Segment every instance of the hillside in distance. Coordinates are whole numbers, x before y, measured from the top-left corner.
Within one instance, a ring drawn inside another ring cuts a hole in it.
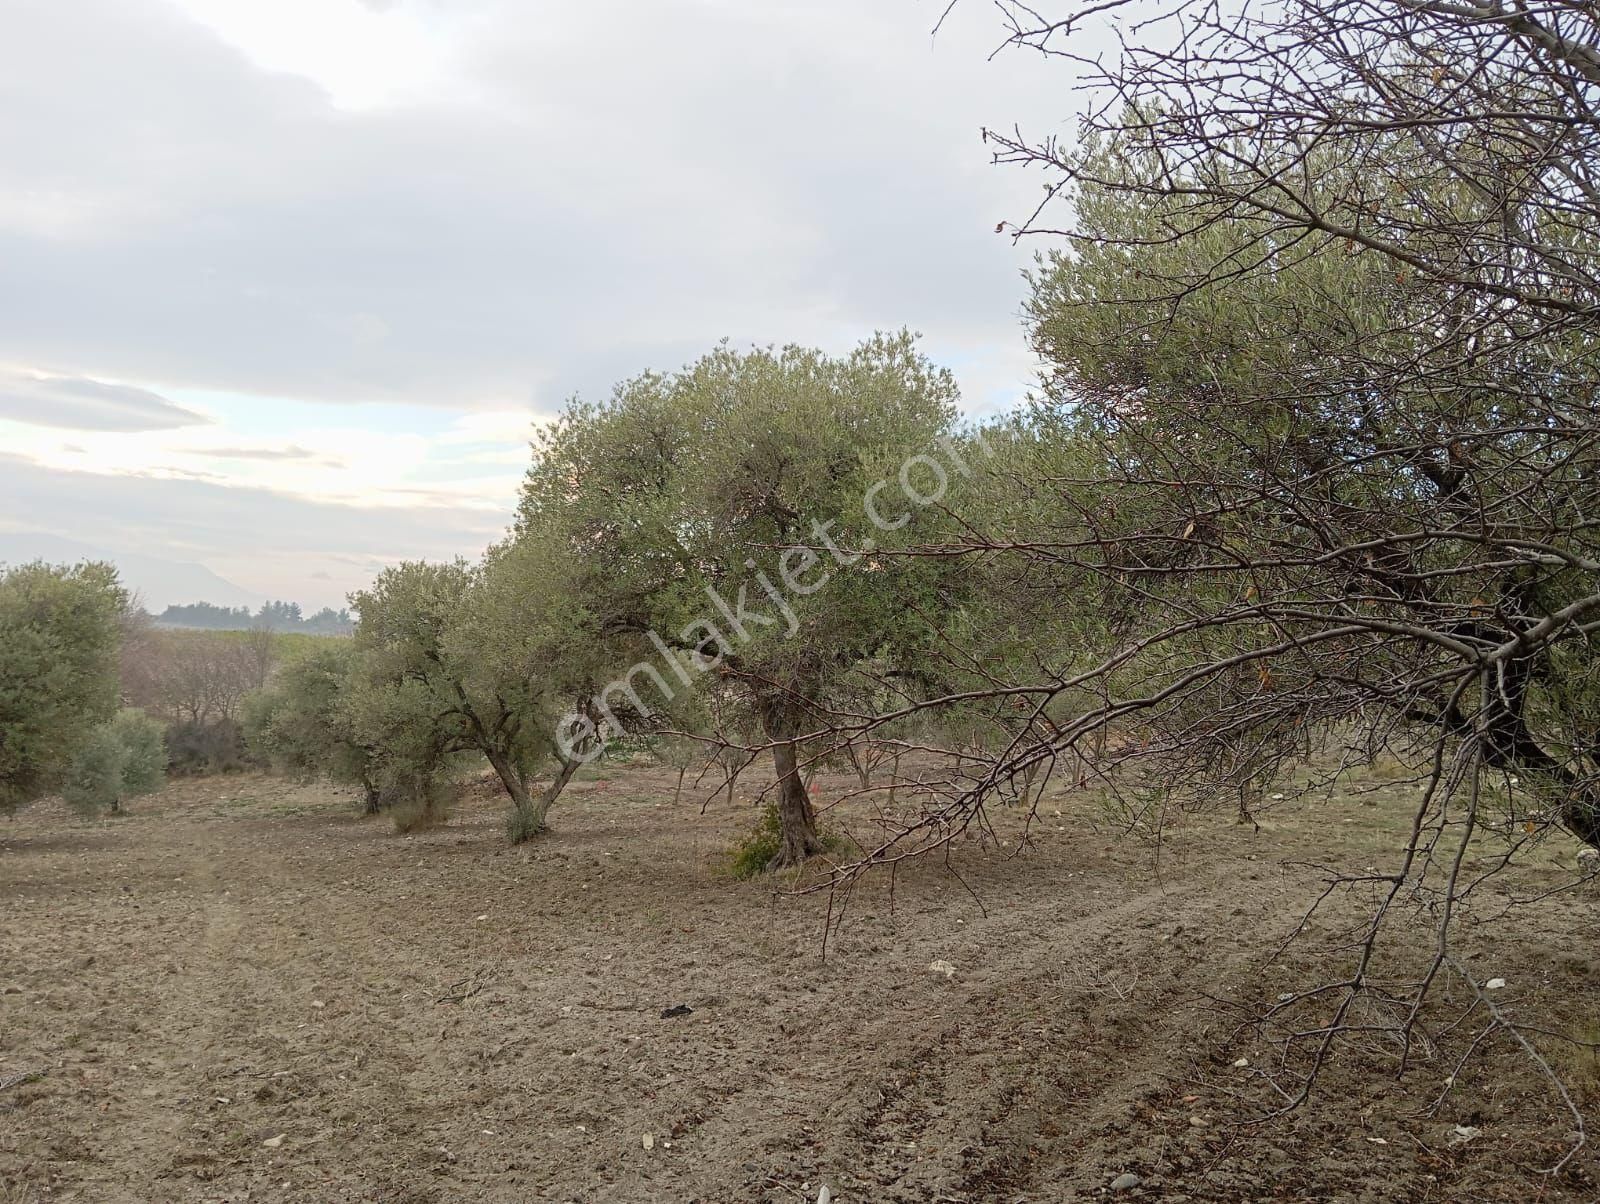
[[[190,603],[201,600],[225,607],[259,607],[266,599],[248,592],[199,563],[176,560],[130,552],[117,552],[65,537],[37,532],[0,531],[0,563],[13,565],[40,560],[64,565],[90,560],[107,561],[116,565],[124,585],[135,594],[146,609],[158,614],[170,605]]]

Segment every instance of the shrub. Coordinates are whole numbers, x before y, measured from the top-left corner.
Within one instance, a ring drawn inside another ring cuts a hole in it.
[[[735,842],[729,850],[729,869],[734,878],[741,881],[753,880],[772,868],[780,850],[782,837],[781,820],[776,802],[763,807],[755,825],[746,835]],[[819,830],[819,838],[825,852],[840,855],[850,852],[850,840],[842,834],[825,826]]]
[[[61,794],[77,810],[86,814],[120,811],[121,799],[152,793],[164,783],[167,761],[161,725],[138,710],[126,709],[90,734],[70,763]]]
[[[79,748],[68,766],[62,788],[62,796],[74,810],[86,815],[97,815],[101,810],[119,810],[123,753],[115,737],[107,726],[93,730]]]
[[[743,837],[735,842],[730,851],[730,870],[734,878],[741,881],[751,880],[763,874],[777,855],[781,842],[781,823],[775,802],[763,808],[754,827]]]
[[[125,795],[136,796],[155,792],[165,784],[168,762],[161,724],[156,720],[135,709],[124,709],[116,716],[110,725],[126,754],[123,770],[123,791]]]
[[[506,826],[508,844],[517,845],[526,842],[541,834],[546,830],[546,826],[540,821],[532,810],[514,806],[508,814]]]
[[[184,721],[171,725],[165,734],[169,765],[174,773],[192,775],[239,771],[247,766],[247,756],[240,727],[232,719],[221,719],[209,722]]]
[[[250,756],[274,770],[307,781],[323,777],[342,784],[361,784],[371,791],[375,743],[361,739],[348,705],[358,662],[352,642],[324,640],[287,662],[267,686],[247,697],[242,708],[242,728]]]
[[[87,564],[65,569],[36,563],[0,569],[0,815],[6,815],[57,787],[84,741],[115,714],[117,703],[117,646],[128,599],[109,564]]]

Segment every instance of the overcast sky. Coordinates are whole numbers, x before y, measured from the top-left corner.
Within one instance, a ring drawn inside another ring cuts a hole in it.
[[[52,0],[0,0],[0,526],[204,564],[253,593],[335,606],[387,560],[475,553],[503,530],[514,504],[530,427],[574,393],[604,397],[616,380],[648,368],[672,369],[717,342],[805,342],[841,351],[872,330],[908,326],[924,333],[926,351],[956,372],[973,413],[1010,405],[1028,385],[1030,368],[1017,317],[1028,255],[994,232],[997,221],[1025,217],[1042,187],[1037,176],[990,165],[980,126],[1063,127],[1072,99],[1060,69],[1013,52],[988,61],[1002,30],[985,0],[964,0],[936,40],[929,35],[945,0]]]

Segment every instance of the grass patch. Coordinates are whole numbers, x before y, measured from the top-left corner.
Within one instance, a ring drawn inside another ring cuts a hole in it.
[[[1571,1034],[1574,1043],[1561,1042],[1545,1051],[1552,1067],[1581,1107],[1591,1106],[1600,1100],[1600,1021],[1587,1020],[1573,1023]]]
[[[548,826],[536,820],[532,810],[513,806],[507,816],[506,831],[508,842],[514,846],[524,843],[548,831]]]

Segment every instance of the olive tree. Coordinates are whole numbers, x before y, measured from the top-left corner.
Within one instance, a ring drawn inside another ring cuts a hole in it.
[[[93,730],[78,749],[67,768],[60,794],[70,805],[83,814],[120,813],[124,799],[156,792],[166,780],[167,758],[163,724],[135,709],[121,709],[110,722]]]
[[[280,667],[268,684],[248,697],[243,707],[243,729],[248,748],[254,757],[278,771],[305,780],[321,778],[362,787],[366,813],[374,814],[387,802],[380,787],[382,748],[374,731],[363,729],[354,697],[359,671],[359,655],[353,642],[346,639],[324,639]]]
[[[1600,840],[1600,710],[1594,640],[1600,624],[1600,31],[1592,5],[1290,0],[1280,4],[1107,3],[1062,12],[1001,0],[1017,43],[1073,63],[1091,99],[1078,143],[989,133],[1001,159],[1044,170],[1051,181],[1044,207],[1014,228],[1064,241],[1035,272],[1028,327],[1046,371],[1013,481],[1022,505],[959,523],[933,555],[1007,560],[1055,581],[1065,603],[1090,616],[1081,655],[1010,666],[988,691],[1039,714],[1026,740],[1001,749],[947,817],[947,832],[974,818],[1001,781],[1109,730],[1122,732],[1119,778],[1137,795],[1205,804],[1260,783],[1315,742],[1339,740],[1356,759],[1399,747],[1418,769],[1407,837],[1387,871],[1336,879],[1324,899],[1370,889],[1375,911],[1353,945],[1347,974],[1288,1005],[1283,1100],[1301,1101],[1336,1042],[1356,1030],[1387,1033],[1405,1068],[1438,983],[1458,975],[1481,997],[1450,928],[1477,879],[1462,872],[1469,840],[1490,832],[1506,846],[1500,866],[1563,829],[1590,845]],[[1379,973],[1386,917],[1414,903],[1438,926],[1431,962],[1405,990]],[[1442,1026],[1476,1044],[1508,1019],[1496,1012],[1485,1029],[1466,1014]],[[1138,8],[1140,37],[1119,41],[1106,25]],[[1359,1022],[1404,1000],[1380,1026]]]
[[[647,374],[620,384],[605,404],[574,404],[537,442],[519,513],[517,541],[570,555],[591,628],[607,639],[616,675],[595,693],[596,712],[609,725],[670,713],[673,703],[713,682],[742,694],[773,757],[783,840],[774,864],[796,864],[822,850],[804,780],[805,736],[821,728],[847,681],[868,663],[914,663],[932,634],[949,575],[941,564],[874,555],[873,548],[908,537],[962,466],[949,443],[958,392],[952,377],[919,355],[911,335],[877,336],[843,357],[797,347],[740,353],[724,345],[673,375]]]
[[[370,587],[352,597],[361,618],[353,644],[362,664],[357,710],[368,726],[412,712],[422,727],[402,722],[412,742],[434,742],[442,753],[477,753],[487,759],[514,806],[508,830],[516,842],[544,831],[549,810],[581,764],[584,741],[561,743],[562,715],[583,706],[582,692],[563,688],[573,679],[558,655],[566,618],[535,600],[546,594],[555,581],[541,574],[539,557],[496,548],[480,564],[408,562],[385,570]],[[553,782],[536,794],[532,786],[535,773],[552,760],[556,767]]]
[[[1149,38],[1089,72],[1105,104],[1090,111],[1079,147],[1000,136],[1001,156],[1059,173],[1054,204],[1025,227],[1067,238],[1035,275],[1029,326],[1047,373],[1035,417],[1034,494],[1043,503],[969,541],[1043,564],[1100,606],[1103,662],[1057,678],[1038,696],[1093,684],[1108,701],[1054,744],[1110,722],[1144,724],[1169,780],[1258,778],[1317,731],[1358,718],[1374,737],[1392,731],[1436,741],[1442,761],[1516,777],[1551,819],[1589,843],[1600,841],[1600,770],[1592,640],[1600,606],[1600,547],[1594,517],[1600,450],[1600,28],[1574,5],[1530,13],[1483,5],[1295,2],[1224,17],[1201,4],[1156,4]],[[1008,3],[1017,42],[1070,56],[1080,19],[1056,22]]]
[[[65,568],[34,563],[0,570],[0,810],[8,814],[57,786],[74,753],[97,725],[110,719],[117,709],[119,631],[129,599],[111,566],[93,562]]]

